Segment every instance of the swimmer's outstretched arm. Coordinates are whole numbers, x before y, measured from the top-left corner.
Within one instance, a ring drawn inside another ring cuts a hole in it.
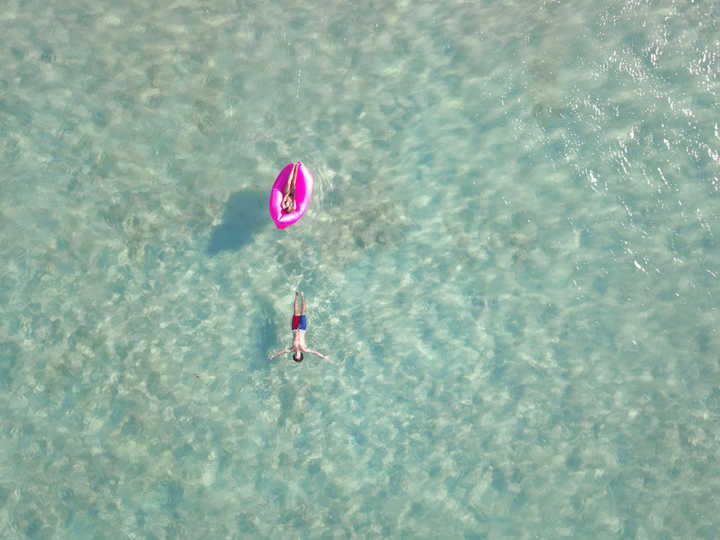
[[[314,350],[305,347],[304,351],[308,353],[313,354],[325,360],[329,360],[329,355],[325,355]]]
[[[290,352],[293,350],[290,348],[286,348],[288,349],[285,349],[275,353],[268,356],[268,359],[272,359],[283,354],[285,354]]]

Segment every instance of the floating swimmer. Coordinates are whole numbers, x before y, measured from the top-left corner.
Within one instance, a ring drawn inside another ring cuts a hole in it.
[[[278,229],[283,229],[297,222],[304,214],[307,209],[312,194],[313,180],[312,175],[302,162],[294,162],[285,166],[276,178],[271,190],[269,204],[270,215]]]
[[[304,293],[300,293],[302,298],[302,304],[300,310],[298,304],[298,292],[295,293],[294,312],[291,323],[291,328],[293,332],[293,343],[291,347],[270,355],[268,358],[271,359],[283,354],[293,352],[293,360],[299,363],[303,361],[303,352],[307,352],[315,355],[323,359],[328,360],[329,356],[323,354],[308,348],[305,341],[305,334],[307,326],[306,310]]]

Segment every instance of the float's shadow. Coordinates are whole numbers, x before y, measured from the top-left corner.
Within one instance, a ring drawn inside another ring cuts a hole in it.
[[[266,196],[263,192],[246,190],[232,194],[227,203],[223,217],[222,223],[213,229],[207,250],[208,254],[213,256],[224,250],[237,251],[251,242],[253,237],[258,231],[272,222],[268,214]]]

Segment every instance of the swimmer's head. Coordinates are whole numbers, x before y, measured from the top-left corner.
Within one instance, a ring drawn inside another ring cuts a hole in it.
[[[302,362],[304,357],[302,352],[295,352],[293,355],[293,360],[299,363],[300,362]]]

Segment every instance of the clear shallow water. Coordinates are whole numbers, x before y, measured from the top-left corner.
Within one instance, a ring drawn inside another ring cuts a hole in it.
[[[714,3],[629,2],[593,3],[406,3],[354,6],[222,2],[187,4],[10,2],[0,16],[0,144],[2,197],[0,211],[0,533],[3,537],[74,538],[347,537],[713,537],[717,528],[720,389],[718,314],[720,167],[719,103],[720,13]],[[266,193],[279,168],[300,158],[316,173],[313,207],[299,225],[279,233],[266,215]],[[301,287],[309,299],[309,346],[333,355],[331,361],[265,360],[267,353],[288,346],[292,294]]]

